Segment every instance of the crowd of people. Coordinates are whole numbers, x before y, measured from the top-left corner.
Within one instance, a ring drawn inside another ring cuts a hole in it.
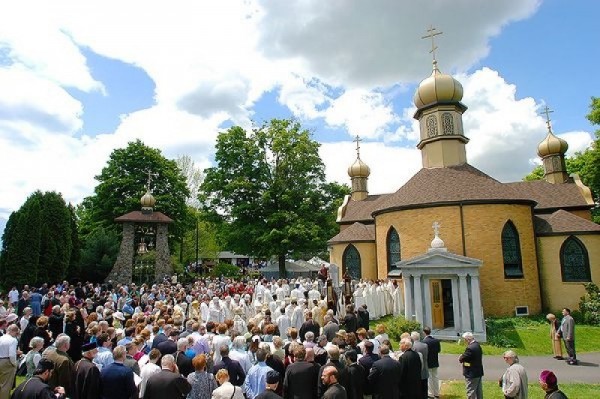
[[[397,311],[402,306],[397,284],[390,282],[359,283],[354,286],[352,303],[342,306],[327,298],[327,285],[308,279],[268,281],[264,280],[238,281],[220,278],[199,280],[186,286],[166,281],[160,284],[70,284],[66,282],[51,286],[12,288],[0,310],[0,399],[43,398],[95,399],[99,398],[278,399],[356,399],[439,398],[438,358],[440,343],[427,327],[402,336],[398,348],[393,347],[382,323],[370,329],[371,307],[380,315]],[[469,397],[481,398],[482,352],[472,334],[465,333],[467,348],[459,360],[463,365]],[[523,384],[516,354],[507,353],[504,358],[512,360],[500,383],[507,397],[527,397],[511,396],[517,376]],[[27,377],[13,391],[16,372]],[[550,392],[558,391],[549,373],[546,378]]]

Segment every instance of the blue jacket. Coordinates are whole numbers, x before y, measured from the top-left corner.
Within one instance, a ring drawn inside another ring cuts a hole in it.
[[[100,397],[103,399],[130,399],[137,389],[135,385],[133,372],[130,368],[123,365],[123,363],[117,363],[115,362],[103,368],[101,372],[101,393]]]

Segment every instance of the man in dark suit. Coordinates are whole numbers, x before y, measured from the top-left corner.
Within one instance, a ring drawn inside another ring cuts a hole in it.
[[[177,342],[177,351],[173,355],[175,359],[176,364],[181,375],[185,377],[191,373],[195,371],[191,358],[185,355],[185,351],[187,350],[188,346],[188,342],[187,338],[179,338]]]
[[[73,399],[98,399],[100,396],[100,372],[93,360],[98,351],[96,342],[83,344],[82,347],[82,358],[75,364],[74,383],[74,390],[72,396]]]
[[[413,331],[411,334],[411,338],[413,342],[412,350],[416,352],[420,355],[421,365],[421,389],[422,399],[427,399],[429,371],[427,362],[428,356],[428,346],[420,340],[421,337],[419,332]]]
[[[126,357],[126,350],[124,346],[117,346],[113,351],[114,362],[103,368],[101,372],[101,399],[130,399],[137,391],[137,390],[134,380],[134,374],[131,368],[127,367],[123,364]]]
[[[382,345],[379,347],[381,359],[374,362],[371,368],[367,379],[369,384],[373,389],[373,397],[376,399],[396,399],[400,397],[400,388],[399,383],[401,372],[401,368],[400,363],[389,356],[390,348],[386,345]]]
[[[309,331],[313,332],[314,337],[319,337],[320,327],[319,323],[313,320],[312,312],[308,311],[306,315],[306,321],[302,325],[299,331],[299,335],[302,342],[304,342],[306,333]]]
[[[336,381],[343,386],[347,386],[348,380],[348,373],[344,366],[340,361],[340,350],[338,346],[334,345],[327,349],[329,360],[325,365],[320,368],[318,378],[317,396],[321,398],[325,392],[327,388],[321,377],[326,367],[330,366],[334,366],[338,371],[338,375]]]
[[[400,374],[399,385],[400,393],[399,397],[407,399],[418,399],[422,398],[422,387],[421,383],[422,375],[422,364],[421,359],[418,353],[412,350],[412,342],[411,338],[403,338],[400,342],[400,346],[402,353],[399,359],[401,369]]]
[[[479,344],[475,339],[471,332],[465,332],[462,336],[467,346],[463,354],[459,358],[459,362],[462,363],[463,369],[463,375],[466,381],[466,387],[467,399],[482,399],[483,397],[482,376],[484,375],[482,359],[482,350]]]
[[[323,395],[323,399],[347,399],[347,394],[345,388],[339,383],[338,378],[339,372],[337,368],[333,366],[326,366],[321,376],[321,381],[327,388]]]
[[[167,340],[172,328],[172,326],[168,324],[164,326],[162,331],[159,331],[154,338],[152,342],[152,345],[151,349],[158,348],[158,345],[162,342]]]
[[[363,367],[365,371],[365,375],[368,377],[370,373],[372,366],[376,361],[380,360],[380,355],[373,353],[374,345],[372,341],[365,340],[363,348],[363,356],[357,362]],[[369,384],[365,381],[364,395],[373,395],[373,385]]]
[[[177,341],[179,332],[176,330],[172,330],[169,334],[169,338],[159,343],[156,347],[161,353],[163,356],[167,354],[174,354],[177,350]]]
[[[348,385],[344,387],[346,389],[347,399],[363,399],[364,391],[367,381],[367,376],[363,367],[357,361],[357,353],[353,350],[345,351],[345,355],[348,374]]]
[[[428,327],[424,327],[423,330],[425,337],[423,341],[428,347],[428,353],[427,364],[429,369],[428,392],[428,396],[437,399],[439,399],[440,393],[439,387],[440,388],[438,375],[439,361],[439,354],[441,350],[440,341],[432,336],[431,335],[431,329]]]
[[[285,372],[283,387],[283,396],[287,399],[317,399],[317,376],[318,370],[317,366],[313,363],[305,361],[306,353],[306,349],[302,346],[297,346],[294,352],[295,362],[289,365]]]
[[[152,375],[147,382],[144,394],[143,399],[162,399],[166,398],[173,399],[185,398],[192,388],[189,382],[179,372],[173,355],[163,355],[161,362],[162,370]]]
[[[363,328],[366,330],[370,329],[369,328],[369,317],[370,317],[367,306],[368,305],[364,304],[358,308],[357,313],[358,324],[358,328]]]
[[[241,386],[244,382],[246,375],[241,365],[238,361],[234,360],[229,357],[229,347],[226,345],[221,345],[219,349],[221,357],[221,360],[214,364],[213,374],[216,374],[221,369],[226,369],[229,374],[229,381],[235,386]]]

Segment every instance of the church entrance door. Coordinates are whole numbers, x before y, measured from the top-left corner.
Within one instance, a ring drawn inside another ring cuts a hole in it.
[[[430,280],[431,304],[432,308],[432,329],[444,329],[444,307],[443,298],[442,281],[436,279],[434,280]]]

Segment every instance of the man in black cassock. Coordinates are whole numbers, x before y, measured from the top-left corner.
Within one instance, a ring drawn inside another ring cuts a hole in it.
[[[48,380],[53,372],[54,364],[51,360],[45,359],[41,359],[36,368],[33,376],[19,385],[13,392],[11,399],[59,399],[64,398],[65,389],[61,387],[57,387],[53,390],[48,384]]]
[[[75,363],[74,386],[74,391],[72,395],[72,399],[98,399],[100,396],[100,371],[95,364],[93,360],[97,353],[97,342],[82,344],[82,351],[83,357]]]

